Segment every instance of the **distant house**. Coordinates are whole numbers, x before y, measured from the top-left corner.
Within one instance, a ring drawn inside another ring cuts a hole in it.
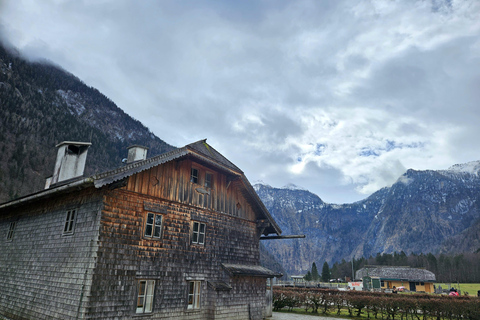
[[[64,142],[58,145],[58,153],[53,176],[47,182],[45,190],[0,205],[0,316],[16,319],[262,319],[268,310],[266,279],[281,275],[259,266],[259,240],[262,235],[279,235],[281,231],[259,198],[242,171],[203,140],[147,160],[145,147],[133,146],[129,150],[127,163],[122,167],[89,177],[82,177],[90,143]]]
[[[425,269],[405,267],[383,266],[366,266],[356,272],[356,279],[362,279],[366,277],[377,278],[380,282],[381,289],[391,289],[395,286],[396,288],[403,287],[410,291],[433,293],[434,291],[434,284],[436,281],[435,274]]]

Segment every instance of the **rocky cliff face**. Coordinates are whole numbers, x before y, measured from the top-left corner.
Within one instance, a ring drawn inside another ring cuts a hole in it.
[[[381,189],[366,199],[355,203],[338,205],[325,203],[317,196],[305,190],[279,189],[259,184],[255,185],[258,194],[280,226],[285,234],[306,234],[306,239],[270,241],[264,245],[283,265],[290,274],[305,272],[313,263],[334,262],[343,259],[374,256],[378,253],[388,253],[403,251],[407,253],[435,253],[446,252],[453,253],[477,250],[479,248],[480,214],[479,202],[480,198],[480,161],[467,164],[454,166],[448,170],[436,171],[429,170],[423,171],[409,170],[391,187]]]

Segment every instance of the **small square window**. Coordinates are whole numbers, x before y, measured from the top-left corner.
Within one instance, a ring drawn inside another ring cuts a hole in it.
[[[145,236],[148,237],[157,238],[161,238],[162,230],[162,226],[163,216],[160,214],[148,213],[147,216],[145,228]]]
[[[136,313],[151,313],[153,309],[154,292],[155,286],[155,280],[140,280],[138,286],[139,287],[138,292],[137,300]]]
[[[12,241],[13,239],[15,229],[16,225],[16,222],[11,222],[9,228],[9,230],[7,234],[7,239],[8,241]]]
[[[214,187],[213,186],[213,174],[209,173],[206,173],[205,178],[205,187],[210,188]]]
[[[75,225],[76,214],[76,210],[68,210],[67,213],[64,228],[63,234],[72,234],[74,233]]]
[[[193,223],[192,242],[192,243],[197,244],[201,244],[202,246],[205,242],[205,233],[206,227],[205,223],[202,223],[194,221]]]
[[[187,308],[190,309],[199,309],[200,307],[200,297],[201,281],[189,281],[188,284],[188,304]]]
[[[198,169],[195,168],[191,168],[191,174],[190,181],[194,183],[198,183]]]

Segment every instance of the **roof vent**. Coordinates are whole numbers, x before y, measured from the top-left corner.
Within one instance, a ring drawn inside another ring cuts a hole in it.
[[[127,163],[131,163],[136,161],[145,160],[147,156],[147,154],[148,148],[143,146],[135,145],[134,145],[127,148],[128,150],[128,154]]]
[[[91,143],[83,142],[64,141],[55,146],[58,148],[54,171],[52,177],[47,180],[46,187],[47,188],[56,183],[77,177],[83,176],[88,149]]]

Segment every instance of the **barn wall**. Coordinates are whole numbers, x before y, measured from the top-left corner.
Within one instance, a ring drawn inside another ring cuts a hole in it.
[[[111,191],[105,198],[105,206],[102,217],[96,273],[93,278],[91,304],[87,317],[94,319],[127,319],[135,315],[136,300],[138,293],[138,280],[151,279],[156,281],[153,313],[148,319],[250,319],[244,315],[246,310],[255,316],[251,319],[262,319],[265,305],[265,278],[230,278],[222,268],[221,263],[236,263],[254,265],[259,264],[259,245],[255,222],[227,214],[222,214],[199,206],[187,205],[128,190],[133,185],[129,180],[127,188]],[[163,227],[161,240],[153,240],[144,236],[146,215],[149,211],[163,215]],[[201,281],[201,309],[192,311],[187,309],[187,283],[188,279]],[[206,239],[204,245],[191,244],[191,231],[192,221],[199,221],[206,224]],[[232,290],[217,292],[208,285],[209,281],[224,281],[232,286]],[[231,315],[227,310],[233,310]]]
[[[126,189],[135,192],[149,195],[160,198],[213,210],[242,218],[253,220],[255,215],[252,208],[247,200],[239,191],[241,188],[241,184],[238,179],[232,181],[232,177],[216,171],[190,160],[173,161],[140,173],[134,175],[130,177]],[[205,172],[214,174],[213,188],[208,188],[204,187]],[[192,183],[190,180],[191,167],[199,169],[199,179],[198,183]],[[206,190],[209,194],[201,193]]]
[[[0,214],[0,315],[13,319],[74,319],[81,318],[86,309],[89,293],[95,254],[97,247],[98,228],[102,199],[85,190],[55,200],[38,202],[33,206],[24,206],[19,209],[11,209]],[[70,235],[63,235],[66,216],[66,211],[74,208],[77,212],[74,233]],[[10,242],[6,240],[10,223],[16,221],[13,238]]]

